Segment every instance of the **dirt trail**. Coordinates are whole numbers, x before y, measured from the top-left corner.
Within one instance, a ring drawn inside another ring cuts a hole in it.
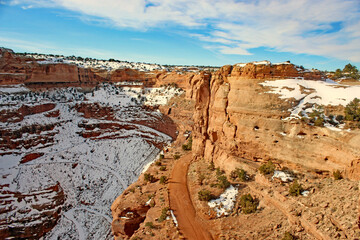
[[[212,238],[209,232],[208,232],[203,228],[202,224],[197,216],[190,197],[187,185],[187,173],[189,165],[192,159],[192,154],[190,153],[184,156],[177,161],[174,166],[171,176],[169,184],[169,188],[170,208],[173,210],[179,225],[180,232],[189,240],[211,240]]]

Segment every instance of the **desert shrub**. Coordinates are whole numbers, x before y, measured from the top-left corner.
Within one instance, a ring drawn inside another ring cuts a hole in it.
[[[309,114],[310,119],[310,123],[311,122],[316,126],[324,126],[325,120],[324,121],[324,116],[323,109],[319,107],[319,109],[317,110],[312,110],[314,111]]]
[[[188,144],[183,144],[182,147],[183,150],[188,151],[192,150],[192,138],[191,135],[187,143]]]
[[[258,201],[251,196],[251,194],[246,194],[241,196],[240,201],[241,210],[244,214],[248,214],[256,212],[257,207],[258,205]]]
[[[198,181],[200,185],[203,185],[203,181],[205,180],[205,175],[203,174],[199,174],[198,177]]]
[[[342,123],[344,120],[345,119],[343,115],[337,115],[335,119],[337,120],[335,121],[339,121],[337,122]]]
[[[216,176],[218,177],[224,174],[225,172],[219,168],[216,168]]]
[[[333,176],[335,180],[339,180],[343,178],[343,177],[340,171],[338,170],[337,170],[333,172]]]
[[[160,154],[159,158],[160,160],[164,159],[164,154]]]
[[[215,166],[213,161],[211,161],[208,168],[210,171],[214,171],[215,170]]]
[[[290,195],[295,196],[299,196],[304,189],[303,188],[301,184],[300,185],[296,179],[291,185],[290,183],[289,190]]]
[[[145,173],[144,176],[144,180],[147,182],[151,182],[151,183],[156,181],[155,177],[151,174],[147,173]]]
[[[237,168],[236,169],[232,171],[230,175],[232,179],[239,179],[241,181],[246,181],[248,180],[248,176],[245,170]]]
[[[160,179],[160,183],[162,184],[166,184],[167,180],[167,177],[165,176],[161,176]]]
[[[167,167],[166,169],[166,166],[161,166],[160,169],[160,171],[166,171]]]
[[[355,99],[350,102],[350,103],[346,105],[345,110],[345,119],[349,121],[360,121],[360,99],[356,98]]]
[[[130,239],[132,240],[141,240],[141,238],[137,236],[136,236],[132,238]]]
[[[146,221],[145,226],[151,229],[153,229],[155,227],[153,223],[151,222],[147,222]]]
[[[213,196],[209,190],[200,190],[198,193],[198,197],[200,201],[210,201],[213,197]]]
[[[329,115],[329,120],[328,118],[327,122],[334,126],[337,126],[339,123],[334,120],[335,118],[333,115]]]
[[[160,161],[156,161],[155,164],[157,166],[161,166],[161,162]]]
[[[218,180],[217,187],[224,189],[228,188],[229,186],[230,188],[230,183],[225,175],[220,175],[222,176],[218,176],[217,179]]]
[[[172,157],[176,160],[180,158],[180,155],[178,154],[176,154]]]
[[[259,169],[260,173],[264,175],[273,174],[275,170],[275,166],[272,162],[271,160],[266,163],[262,164]]]
[[[296,239],[291,233],[287,232],[285,232],[281,240],[295,240]]]
[[[168,216],[168,212],[169,208],[167,207],[166,207],[162,209],[162,212],[158,220],[158,222],[164,222],[162,221],[166,220],[167,216]]]

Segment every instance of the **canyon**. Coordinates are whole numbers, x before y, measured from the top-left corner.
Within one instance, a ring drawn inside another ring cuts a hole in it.
[[[237,239],[281,239],[286,233],[302,239],[360,239],[359,219],[360,130],[347,121],[337,121],[336,117],[344,114],[344,107],[360,93],[360,84],[345,85],[329,80],[321,71],[304,69],[288,62],[273,64],[267,61],[227,65],[220,68],[168,67],[156,65],[107,61],[91,62],[39,55],[21,55],[0,47],[0,133],[1,192],[0,233],[1,238],[52,239]],[[217,187],[219,175],[229,179],[234,195],[227,210],[218,210],[198,198],[199,191],[207,190],[218,200],[229,190]],[[240,196],[249,193],[258,201],[257,212],[245,215],[240,205]],[[280,174],[290,173],[291,181],[283,181],[275,176],[260,173],[261,166],[270,162]],[[303,186],[304,194],[297,197],[291,196],[288,189],[294,178]],[[245,169],[249,180],[240,181],[232,176],[235,169]],[[320,110],[324,123],[320,126],[313,124],[311,115]],[[343,179],[334,181],[332,173],[340,170]]]

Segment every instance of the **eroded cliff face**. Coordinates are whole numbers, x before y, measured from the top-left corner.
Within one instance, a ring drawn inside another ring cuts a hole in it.
[[[101,82],[136,82],[141,84],[146,87],[159,86],[164,84],[175,83],[180,87],[186,88],[187,79],[193,75],[193,73],[183,74],[179,74],[176,72],[161,71],[157,70],[150,72],[139,71],[135,69],[124,68],[108,71],[103,69],[83,68],[74,64],[58,63],[39,64],[37,59],[29,57],[17,55],[9,49],[0,48],[0,85],[24,84],[36,87],[71,86],[94,86]]]
[[[3,239],[10,239],[15,237],[18,239],[38,239],[45,235],[48,232],[52,230],[57,223],[61,215],[61,211],[66,197],[62,188],[58,182],[57,184],[37,191],[33,191],[25,193],[8,191],[4,185],[0,185],[1,204],[0,227],[0,237]],[[6,214],[8,216],[12,215],[17,217],[5,218]]]
[[[283,120],[290,115],[288,110],[296,103],[295,99],[288,101],[279,98],[274,94],[266,93],[267,89],[259,84],[266,79],[273,79],[289,77],[304,77],[317,80],[321,78],[321,74],[299,72],[292,64],[274,65],[260,65],[248,64],[244,66],[224,66],[217,72],[211,75],[204,73],[193,78],[191,82],[191,89],[188,96],[196,101],[194,120],[195,125],[193,131],[194,142],[193,147],[195,154],[199,157],[203,157],[208,161],[213,161],[215,165],[229,172],[237,167],[237,160],[244,159],[255,161],[266,161],[270,159],[282,166],[287,166],[296,169],[306,169],[321,173],[331,172],[337,169],[344,171],[346,176],[353,179],[359,179],[360,138],[358,130],[349,132],[343,131],[333,131],[327,128],[310,126],[298,120]]]

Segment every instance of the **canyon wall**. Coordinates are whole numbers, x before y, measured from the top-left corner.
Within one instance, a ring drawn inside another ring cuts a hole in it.
[[[327,128],[311,126],[299,120],[283,120],[290,115],[288,109],[295,105],[295,100],[288,101],[281,99],[275,94],[266,93],[267,89],[259,84],[265,80],[289,77],[304,77],[316,80],[321,78],[320,74],[308,72],[304,73],[298,72],[292,64],[276,65],[262,65],[248,64],[244,66],[225,66],[212,75],[203,73],[191,79],[188,97],[196,101],[194,117],[193,139],[193,148],[195,156],[202,156],[208,161],[213,161],[215,165],[229,172],[235,168],[239,159],[261,162],[271,160],[280,166],[286,166],[295,169],[303,168],[322,174],[331,172],[337,169],[344,171],[346,176],[353,179],[359,179],[360,139],[359,131],[333,131]]]
[[[102,69],[85,68],[79,67],[74,64],[57,63],[39,64],[37,59],[32,58],[15,54],[11,49],[0,48],[0,85],[23,84],[35,86],[46,87],[54,85],[57,86],[83,86],[88,85],[93,86],[100,82],[137,82],[142,83],[144,87],[159,86],[163,84],[175,83],[180,87],[185,88],[186,80],[194,73],[183,74],[179,74],[176,72],[161,71],[157,70],[150,72],[138,71],[138,70],[126,68],[109,71]]]

